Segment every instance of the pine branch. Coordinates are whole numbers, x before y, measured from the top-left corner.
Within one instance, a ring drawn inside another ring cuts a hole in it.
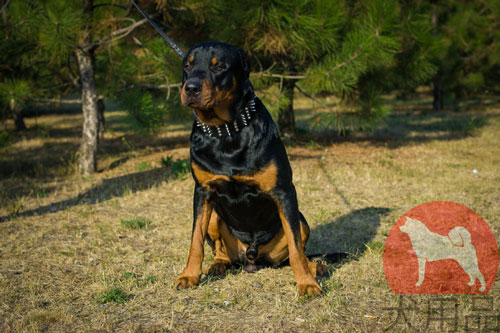
[[[349,64],[357,58],[359,57],[361,49],[361,45],[359,45],[353,55],[347,60],[337,65],[325,73],[326,76],[330,77],[331,72],[332,72],[340,68]]]
[[[83,100],[79,99],[71,99],[51,98],[32,98],[34,99],[30,99],[30,101],[38,103],[55,104],[81,104]],[[98,99],[103,99],[106,97],[103,95],[97,95]]]
[[[181,83],[163,84],[159,85],[150,83],[139,83],[135,84],[129,85],[121,89],[120,91],[123,91],[135,88],[139,88],[156,89],[166,89],[177,88],[181,88],[182,84]]]
[[[6,9],[10,1],[11,0],[7,0],[5,4],[4,4],[0,10],[0,12],[1,12],[3,13]]]
[[[129,27],[116,30],[111,33],[112,37],[116,35],[121,34],[120,36],[111,39],[93,43],[88,43],[81,46],[79,47],[85,49],[99,46],[107,44],[112,43],[123,38],[127,36],[134,30],[138,27],[147,22],[146,18],[141,20],[137,21],[131,25]]]
[[[66,99],[48,98],[34,98],[36,99],[32,99],[31,101],[39,103],[56,104],[81,104],[82,100],[80,99]],[[99,96],[100,98],[103,96]]]
[[[139,39],[134,36],[133,38],[132,38],[135,43],[142,48],[156,60],[160,62],[163,60],[161,59],[148,49]]]
[[[259,73],[252,73],[250,74],[254,76],[267,77],[272,77],[276,78],[285,79],[298,80],[305,79],[305,75],[289,75],[277,74],[261,72],[257,72]]]
[[[129,8],[126,6],[121,5],[112,3],[103,3],[101,4],[97,4],[93,6],[93,9],[95,9],[99,7],[106,6],[112,6],[120,8],[126,10]]]
[[[312,100],[328,110],[334,110],[334,113],[336,113],[338,112],[334,109],[325,104],[313,96],[308,94],[301,89],[298,85],[294,86],[296,87],[298,91],[308,98]]]

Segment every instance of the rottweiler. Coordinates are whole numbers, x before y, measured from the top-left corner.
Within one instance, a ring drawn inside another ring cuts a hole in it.
[[[249,57],[243,50],[223,43],[200,43],[191,48],[183,59],[183,75],[181,93],[181,105],[192,109],[196,118],[191,132],[190,163],[195,184],[194,193],[194,214],[191,244],[186,267],[175,283],[177,290],[196,286],[199,282],[204,254],[204,240],[208,242],[214,252],[214,262],[208,269],[208,274],[222,275],[231,264],[240,263],[251,273],[261,266],[277,266],[288,258],[294,274],[299,294],[320,294],[322,289],[314,277],[327,274],[327,266],[311,261],[305,256],[305,245],[309,235],[310,229],[303,215],[299,211],[295,187],[292,182],[292,172],[285,148],[270,114],[259,98],[255,96],[253,87],[249,79],[250,69]]]

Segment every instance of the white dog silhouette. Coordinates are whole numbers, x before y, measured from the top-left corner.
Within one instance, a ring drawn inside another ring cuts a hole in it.
[[[452,229],[447,236],[442,236],[436,233],[431,232],[421,221],[407,217],[404,225],[399,228],[401,232],[405,233],[409,236],[414,250],[417,256],[418,262],[419,277],[416,286],[420,286],[423,283],[425,275],[425,267],[427,261],[436,261],[446,259],[453,259],[457,261],[470,278],[469,286],[473,286],[477,277],[479,279],[481,286],[478,291],[483,292],[485,289],[485,281],[483,276],[479,269],[476,250],[471,241],[471,237],[469,232],[466,228],[458,226]]]

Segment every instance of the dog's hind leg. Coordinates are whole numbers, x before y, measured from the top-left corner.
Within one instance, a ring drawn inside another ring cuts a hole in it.
[[[322,277],[327,276],[328,274],[328,267],[322,263],[310,261],[308,258],[308,265],[311,272],[313,276]],[[299,210],[299,217],[301,224],[300,228],[301,232],[301,236],[303,241],[304,246],[304,250],[305,252],[306,243],[309,237],[310,232],[310,228],[305,218],[301,212]]]
[[[417,287],[421,285],[423,283],[425,276],[425,270],[426,262],[426,258],[418,257],[418,255],[417,254],[418,262],[418,266],[419,276],[418,280],[416,284]]]
[[[223,275],[228,267],[234,262],[238,261],[238,253],[245,250],[243,244],[234,236],[231,233],[223,221],[214,210],[210,219],[208,230],[208,235],[211,241],[209,244],[214,252],[214,261],[207,270],[207,273],[211,275]]]
[[[486,287],[484,277],[481,273],[478,268],[474,268],[473,270],[469,269],[469,271],[466,271],[470,279],[468,286],[474,286],[476,279],[476,277],[479,281],[481,286],[480,285],[479,291],[483,293]]]
[[[485,280],[483,275],[480,272],[479,275],[476,277],[479,279],[481,286],[479,289],[480,292],[484,292],[486,288]]]
[[[288,243],[283,229],[280,229],[272,239],[267,243],[258,247],[259,257],[264,259],[267,262],[274,266],[281,264],[289,255]],[[306,258],[310,272],[314,276],[322,277],[328,275],[328,267],[325,265],[318,262],[314,262]],[[299,211],[300,229],[300,233],[303,246],[302,250],[305,251],[305,245],[309,237],[310,229],[303,215]]]

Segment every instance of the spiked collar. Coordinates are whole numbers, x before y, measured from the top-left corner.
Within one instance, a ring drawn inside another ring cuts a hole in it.
[[[201,128],[204,133],[212,137],[230,137],[234,135],[249,124],[251,120],[255,117],[256,110],[255,103],[255,96],[253,96],[241,111],[239,116],[233,122],[218,126],[212,126],[206,125],[200,122],[197,117],[195,121],[197,126]]]

